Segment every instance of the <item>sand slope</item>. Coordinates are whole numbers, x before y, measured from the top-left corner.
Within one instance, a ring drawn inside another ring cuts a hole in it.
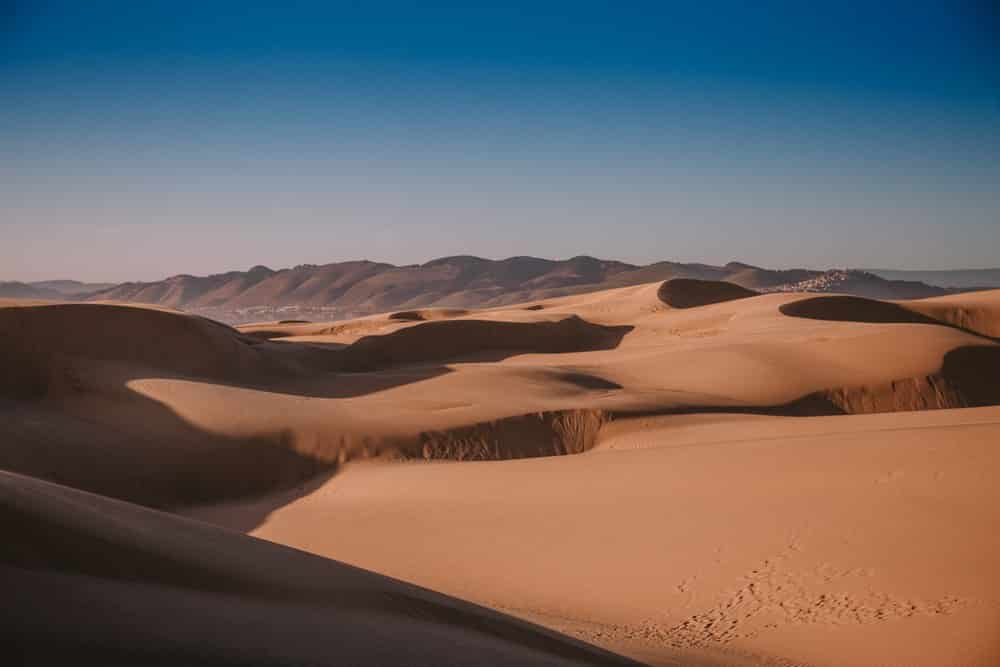
[[[0,632],[8,664],[38,664],[67,659],[94,664],[347,664],[627,665],[629,661],[500,614],[342,564],[310,556],[200,524],[25,477],[0,472],[0,514],[5,528],[18,536],[0,546],[0,572],[5,594]]]
[[[975,331],[985,336],[1000,337],[1000,300],[996,296],[996,289],[959,295],[934,298],[907,303],[911,309],[939,320],[964,328]]]
[[[349,562],[529,618],[655,664],[671,664],[698,656],[721,664],[870,665],[993,665],[1000,661],[1000,586],[993,560],[999,546],[1000,496],[994,483],[1000,472],[1000,408],[865,416],[801,418],[730,415],[658,417],[612,430],[599,450],[580,456],[460,465],[366,466],[349,469],[306,497],[270,513],[255,535]],[[261,515],[260,507],[228,506],[203,509],[197,515],[223,524]]]
[[[808,294],[749,295],[731,286],[672,280],[476,311],[417,310],[340,322],[277,322],[235,329],[172,311],[107,304],[0,303],[0,354],[8,371],[0,381],[0,468],[127,500],[184,512],[518,614],[657,664],[989,664],[997,658],[997,579],[992,567],[996,498],[1000,348],[994,336],[1000,291],[904,303]],[[170,608],[207,605],[222,614],[243,612],[163,591],[135,596],[118,583],[75,581],[70,588],[88,601],[109,585],[140,614],[157,595]],[[213,538],[192,537],[190,555],[214,553]],[[153,528],[144,554],[172,553]],[[266,600],[245,622],[255,629],[271,612]],[[226,574],[212,569],[197,576],[211,582]],[[304,611],[305,627],[320,622]]]

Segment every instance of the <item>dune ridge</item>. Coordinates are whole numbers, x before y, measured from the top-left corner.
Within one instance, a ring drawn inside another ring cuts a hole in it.
[[[74,359],[122,362],[179,375],[234,382],[253,382],[291,372],[296,367],[295,355],[277,355],[227,326],[204,318],[160,309],[118,305],[54,303],[0,308],[0,358],[9,371],[0,382],[0,393],[15,398],[39,397],[66,385],[74,385],[72,363]]]
[[[665,281],[660,287],[657,294],[661,301],[674,308],[691,308],[756,296],[757,292],[729,282],[678,278]]]
[[[290,423],[238,434],[220,433],[187,422],[168,407],[129,388],[137,377],[183,378],[235,387],[267,388],[297,378],[322,378],[341,372],[349,383],[354,373],[446,357],[479,354],[506,355],[520,350],[557,352],[614,346],[630,327],[601,327],[573,317],[553,321],[524,323],[479,321],[423,322],[388,335],[364,338],[344,348],[261,342],[208,319],[160,309],[98,304],[46,304],[0,307],[0,349],[6,372],[0,382],[0,398],[14,401],[0,415],[7,446],[0,453],[0,463],[4,468],[155,507],[209,502],[288,489],[352,461],[376,458],[471,458],[544,455],[580,451],[593,443],[572,439],[563,424],[573,420],[559,411],[543,415],[534,429],[511,426],[533,420],[516,416],[456,430],[416,430],[403,435],[351,430],[318,438],[296,437]],[[600,382],[583,375],[565,374],[574,382]],[[86,416],[99,405],[102,416],[98,422]]]
[[[953,299],[929,299],[903,304],[843,295],[834,295],[809,298],[784,304],[778,309],[785,315],[819,320],[864,323],[898,323],[931,324],[947,326],[998,342],[993,333],[1000,331],[1000,308],[995,306],[996,298],[982,299],[972,294],[957,302]]]
[[[563,353],[615,348],[632,327],[628,326],[608,327],[590,323],[575,315],[554,321],[511,322],[470,319],[427,322],[393,331],[382,335],[364,337],[343,350],[344,361],[341,367],[352,372],[376,370],[399,364],[459,358],[484,353],[525,352],[546,353]]]
[[[386,317],[342,323],[286,323],[279,333],[301,333],[269,343],[208,320],[166,310],[95,304],[0,307],[0,333],[8,369],[0,388],[13,407],[0,413],[0,425],[9,444],[0,454],[5,468],[156,507],[170,507],[225,500],[290,489],[356,461],[411,459],[491,460],[581,453],[599,444],[605,424],[648,415],[742,413],[770,415],[832,415],[993,405],[999,403],[997,347],[977,337],[978,345],[951,343],[937,365],[930,356],[923,375],[881,374],[876,381],[854,384],[815,380],[813,389],[781,399],[688,399],[683,395],[650,393],[618,378],[615,361],[653,344],[669,349],[675,343],[656,331],[656,321],[673,322],[671,310],[658,310],[664,290],[683,303],[714,302],[675,310],[677,317],[748,308],[775,297],[750,298],[726,285],[672,281],[662,284],[538,304],[542,310],[503,309],[425,320]],[[497,364],[512,399],[489,398],[495,408],[470,409],[489,395],[489,383],[472,403],[463,397],[476,387],[454,382],[457,394],[440,413],[423,410],[397,425],[361,418],[368,410],[384,411],[392,407],[375,399],[421,385],[438,386],[449,377],[471,377],[469,364]],[[778,316],[873,325],[939,325],[938,319],[892,304],[853,297],[786,298],[777,305]],[[182,377],[206,389],[204,403],[180,409],[181,390],[143,395],[148,377],[169,388]],[[557,359],[608,355],[608,371],[562,369]],[[556,367],[521,375],[504,361],[522,358],[552,359]],[[214,405],[231,405],[210,422],[189,418]],[[332,342],[313,343],[315,332],[338,328]],[[258,420],[241,396],[263,401]],[[235,429],[229,410],[247,424]],[[599,321],[600,325],[573,314],[574,309]],[[977,294],[982,309],[991,302]],[[545,395],[566,395],[553,403]],[[716,301],[736,294],[740,300]]]
[[[911,309],[960,328],[978,333],[987,337],[1000,338],[1000,305],[995,297],[995,290],[966,293],[960,296],[950,296],[924,299],[907,304]]]

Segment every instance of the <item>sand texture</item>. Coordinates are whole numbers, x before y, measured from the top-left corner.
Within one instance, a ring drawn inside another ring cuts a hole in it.
[[[843,295],[756,292],[733,284],[683,278],[481,309],[415,308],[335,322],[277,321],[233,328],[167,308],[106,303],[0,300],[0,514],[12,539],[2,548],[6,638],[38,664],[82,651],[107,664],[628,664],[628,658],[654,665],[1000,665],[1000,532],[1000,290],[896,302]]]

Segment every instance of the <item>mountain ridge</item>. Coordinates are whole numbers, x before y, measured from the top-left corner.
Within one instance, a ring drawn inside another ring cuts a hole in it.
[[[857,270],[770,269],[736,261],[721,265],[664,261],[641,265],[583,255],[557,260],[522,255],[496,260],[466,254],[433,259],[421,264],[398,265],[366,259],[274,269],[258,264],[245,271],[236,270],[203,276],[177,274],[158,281],[131,281],[87,291],[81,282],[59,292],[51,287],[61,280],[38,283],[0,283],[0,297],[148,303],[200,313],[230,323],[257,321],[285,313],[324,319],[339,319],[395,310],[431,307],[489,307],[677,278],[731,282],[745,288],[760,291],[839,291],[874,298],[922,298],[947,294],[956,291],[912,281],[895,281]]]
[[[930,270],[863,269],[888,280],[905,280],[922,282],[936,286],[950,288],[995,288],[1000,287],[1000,267],[991,267],[975,269]]]

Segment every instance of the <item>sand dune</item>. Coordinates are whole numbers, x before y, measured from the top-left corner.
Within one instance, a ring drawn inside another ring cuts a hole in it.
[[[4,386],[8,398],[26,399],[1,415],[10,444],[0,455],[6,468],[134,501],[163,507],[288,488],[347,462],[367,458],[504,458],[589,449],[591,438],[566,438],[554,426],[582,410],[607,422],[637,414],[735,410],[776,414],[833,414],[989,405],[998,402],[993,376],[997,347],[980,337],[917,314],[909,321],[850,326],[867,315],[852,306],[900,312],[895,304],[849,299],[850,323],[784,316],[801,304],[845,303],[838,299],[773,295],[673,311],[661,301],[663,286],[654,284],[541,302],[541,309],[494,309],[429,321],[375,317],[348,323],[280,324],[281,342],[263,343],[206,320],[163,310],[84,304],[0,308],[9,369]],[[705,372],[725,366],[727,376]],[[519,424],[531,424],[531,438]]]
[[[372,370],[412,361],[483,353],[502,357],[521,350],[555,352],[614,346],[629,327],[606,328],[571,317],[551,322],[518,323],[471,320],[422,324],[384,336],[364,338],[342,349],[258,343],[222,325],[200,318],[157,309],[81,304],[54,304],[0,309],[7,369],[2,388],[7,398],[20,399],[1,415],[8,444],[0,454],[3,467],[101,493],[160,507],[259,493],[293,486],[356,457],[439,458],[446,454],[458,459],[482,458],[487,451],[494,456],[535,456],[587,448],[591,442],[562,429],[572,413],[555,412],[525,430],[536,421],[515,417],[443,432],[415,427],[402,435],[366,419],[330,423],[319,404],[288,415],[287,403],[302,404],[302,396],[338,396],[338,386],[358,384],[353,375],[331,377],[329,370]],[[210,392],[208,399],[197,408],[201,413],[221,412],[224,424],[204,427],[176,413],[169,398],[144,395],[132,388],[154,379],[170,387],[193,381]],[[233,428],[234,414],[247,408],[239,397],[244,386],[258,399],[279,398],[253,429]],[[611,386],[585,374],[558,373],[567,385]],[[321,421],[326,438],[301,433],[301,421]],[[375,384],[409,381],[405,373],[371,377]],[[270,419],[275,408],[285,419]],[[63,343],[67,329],[75,334]]]
[[[514,613],[655,664],[992,664],[997,658],[998,594],[992,566],[996,451],[1000,428],[1000,346],[994,338],[1000,291],[900,303],[836,296],[752,293],[730,284],[672,280],[480,310],[421,310],[332,322],[271,322],[234,329],[175,311],[114,305],[8,301],[0,304],[0,353],[9,372],[0,381],[0,468],[109,496],[186,513]],[[136,614],[152,614],[147,599],[171,609],[205,605],[206,614],[244,614],[208,588],[176,593],[175,582],[145,581],[142,596],[124,582],[85,580],[61,571],[42,575],[47,591],[66,584],[81,601],[120,596]],[[270,600],[255,600],[244,622],[255,628],[274,612]],[[289,615],[314,628],[320,617],[302,609]],[[517,649],[476,646],[460,656]],[[143,629],[134,644],[160,641]],[[211,582],[222,574],[207,569],[197,576]],[[169,549],[154,540],[143,553]],[[294,621],[281,628],[294,641]]]
[[[932,375],[903,379],[881,384],[844,387],[820,392],[816,397],[825,398],[844,413],[853,414],[986,406],[1000,404],[1000,346],[962,346],[948,352],[945,356],[940,370]]]
[[[572,316],[556,321],[522,322],[508,322],[470,319],[430,322],[381,335],[362,338],[343,351],[345,359],[343,368],[352,371],[374,370],[401,364],[461,358],[483,353],[563,353],[616,348],[631,326],[607,327],[589,323],[578,317]]]
[[[939,320],[927,316],[898,304],[853,296],[835,295],[809,298],[795,301],[781,305],[780,310],[784,315],[820,320],[867,323],[896,323],[941,324]]]
[[[756,292],[732,283],[725,282],[685,279],[673,279],[663,283],[658,290],[658,296],[665,303],[675,308],[690,308],[755,296]]]
[[[364,466],[349,469],[309,495],[271,512],[253,534],[356,564],[525,617],[654,664],[683,664],[697,656],[723,664],[824,665],[994,665],[1000,658],[1000,587],[992,560],[1000,543],[993,527],[1000,517],[994,480],[999,473],[1000,411],[989,408],[849,417],[790,418],[737,415],[661,417],[634,424],[619,422],[599,450],[578,456],[464,465]],[[202,509],[197,516],[225,524],[261,513],[257,507],[233,505]],[[406,545],[404,556],[389,545]]]
[[[937,300],[917,301],[905,305],[847,296],[823,296],[784,304],[779,309],[785,315],[821,320],[866,323],[909,323],[944,326],[983,336],[982,344],[957,347],[947,352],[938,371],[926,376],[898,379],[887,383],[836,388],[819,393],[816,397],[828,400],[839,409],[850,414],[1000,405],[1000,346],[986,344],[997,340],[990,338],[995,313],[987,308],[970,311],[967,306]],[[983,301],[988,304],[997,300],[972,297],[968,301]]]
[[[5,595],[0,630],[6,658],[16,664],[41,664],[69,660],[91,664],[192,664],[245,665],[365,664],[627,665],[630,661],[510,617],[355,568],[216,529],[206,525],[0,471],[0,518],[18,537],[0,545],[0,573]]]
[[[896,303],[851,296],[838,295],[817,297],[796,301],[782,305],[780,311],[785,315],[823,320],[868,323],[913,323],[949,326],[990,338],[1000,331],[1000,306],[995,291],[966,294],[959,297],[945,297]]]
[[[204,500],[273,490],[310,478],[323,469],[323,463],[292,451],[282,430],[236,438],[197,429],[177,418],[168,407],[130,391],[127,384],[138,377],[191,378],[234,385],[252,385],[301,374],[306,366],[315,365],[323,351],[290,347],[282,349],[260,345],[226,326],[202,318],[156,308],[111,305],[46,303],[9,305],[0,309],[0,358],[6,371],[0,379],[0,399],[17,399],[0,412],[5,441],[0,457],[4,468],[158,506],[199,498]]]
[[[97,304],[53,304],[0,308],[0,353],[7,368],[13,369],[13,375],[7,377],[3,385],[5,393],[17,397],[46,394],[68,378],[58,378],[56,366],[67,359],[82,359],[121,362],[181,375],[217,380],[251,382],[281,369],[274,357],[262,353],[227,326],[202,318],[159,309]]]
[[[992,290],[952,296],[934,298],[911,302],[907,304],[909,308],[944,322],[991,337],[1000,337],[1000,300],[996,298],[997,290]]]

